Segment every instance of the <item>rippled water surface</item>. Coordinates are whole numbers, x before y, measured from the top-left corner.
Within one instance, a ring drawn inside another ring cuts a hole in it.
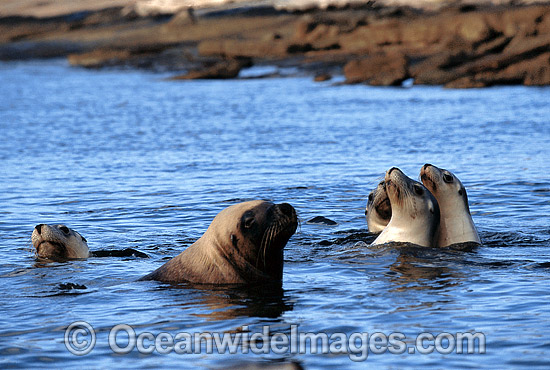
[[[0,146],[0,368],[57,368],[75,366],[86,368],[220,367],[294,362],[307,369],[432,367],[441,368],[547,368],[549,364],[550,276],[550,88],[509,87],[480,90],[448,90],[437,87],[383,88],[321,84],[302,78],[214,81],[167,82],[162,75],[122,71],[90,71],[69,68],[62,62],[0,63],[0,124],[2,135]],[[195,242],[220,210],[236,202],[258,198],[293,204],[302,223],[286,247],[283,290],[179,287],[153,282],[134,282]],[[486,339],[486,354],[413,354],[371,353],[364,362],[352,362],[347,354],[276,353],[198,354],[114,354],[108,344],[109,330],[117,324],[130,324],[137,333],[251,332],[260,333],[265,324],[274,332],[290,334],[292,324],[302,333],[404,333],[409,347],[420,333],[484,332]],[[462,180],[468,191],[472,213],[484,245],[471,251],[434,250],[417,248],[367,247],[374,236],[367,233],[364,211],[368,194],[390,166],[397,166],[414,179],[426,161],[451,170]],[[35,260],[30,241],[31,232],[38,223],[64,223],[85,235],[92,251],[134,248],[150,257],[92,257],[87,260],[42,264]],[[64,331],[73,321],[87,321],[97,332],[96,347],[86,356],[73,356],[64,345]],[[330,227],[306,222],[316,216],[324,216],[339,223]]]

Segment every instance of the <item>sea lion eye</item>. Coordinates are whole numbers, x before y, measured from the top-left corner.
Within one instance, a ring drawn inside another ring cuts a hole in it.
[[[422,196],[424,193],[424,191],[422,187],[416,184],[414,186],[414,190],[417,195]]]
[[[69,228],[65,226],[61,226],[60,229],[63,233],[67,234],[71,233],[70,232]]]
[[[453,176],[450,175],[445,173],[444,175],[443,173],[443,181],[447,183],[452,183],[453,181]]]

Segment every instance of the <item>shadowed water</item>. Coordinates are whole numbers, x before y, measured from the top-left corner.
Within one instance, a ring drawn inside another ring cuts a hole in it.
[[[550,125],[550,88],[507,87],[479,90],[448,90],[436,87],[382,88],[321,84],[302,78],[225,81],[166,82],[162,75],[123,71],[90,71],[68,68],[64,62],[0,63],[1,102],[0,183],[0,367],[5,368],[57,368],[76,365],[86,368],[225,367],[253,363],[264,364],[295,361],[307,369],[362,368],[368,365],[378,368],[548,368],[550,304],[548,281],[550,277]],[[283,289],[172,286],[155,282],[134,282],[195,242],[220,210],[236,202],[258,198],[293,204],[302,223],[286,247]],[[201,354],[114,354],[108,345],[109,329],[120,323],[131,325],[137,333],[222,332],[260,332],[265,324],[274,332],[290,333],[293,324],[303,333],[404,333],[410,346],[419,333],[484,332],[487,342],[486,354],[370,354],[364,362],[351,362],[348,354],[273,353]],[[368,248],[374,236],[367,232],[364,211],[368,195],[389,167],[396,166],[415,179],[426,161],[453,171],[467,188],[472,213],[484,246],[466,250],[432,250],[412,246]],[[34,258],[29,236],[38,223],[65,223],[85,236],[92,251],[136,249],[150,258],[116,255],[62,263],[42,263]],[[90,323],[97,333],[97,346],[86,356],[73,356],[63,344],[65,327],[80,320]],[[334,226],[305,222],[320,215],[338,223]]]

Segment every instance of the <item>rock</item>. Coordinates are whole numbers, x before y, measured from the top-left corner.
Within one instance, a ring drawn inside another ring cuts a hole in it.
[[[457,79],[446,84],[445,87],[452,88],[465,88],[482,87],[500,85],[513,85],[522,84],[532,86],[544,86],[550,84],[550,52],[528,60],[523,60],[517,63],[512,64],[503,69],[489,70],[478,73]]]
[[[338,40],[339,30],[337,26],[331,25],[320,24],[311,31],[305,38],[305,43],[313,46],[311,48],[321,50],[326,49],[338,44]]]
[[[443,34],[440,22],[428,22],[424,19],[417,19],[403,26],[401,34],[401,42],[415,48],[420,47],[424,47],[439,42]]]
[[[547,12],[542,18],[540,22],[536,27],[536,30],[537,34],[546,34],[550,33],[550,12]]]
[[[242,68],[250,64],[250,62],[245,62],[238,60],[225,60],[203,69],[190,71],[190,72],[184,75],[175,76],[169,79],[174,80],[182,80],[205,79],[227,79],[236,78]]]
[[[191,25],[196,23],[196,19],[195,17],[193,8],[185,8],[174,15],[171,19],[167,24],[169,26],[180,26]]]
[[[447,83],[443,86],[446,88],[460,89],[473,88],[480,88],[488,86],[482,81],[476,80],[475,77],[471,76],[465,76],[467,77],[462,77],[450,82]]]
[[[387,54],[380,54],[359,60],[352,60],[344,66],[344,72],[347,83],[358,83],[365,82],[371,85],[386,86],[399,86],[402,82],[410,77],[408,72],[407,61],[404,55],[396,53],[391,53]]]
[[[546,86],[550,85],[550,53],[546,53],[541,55],[531,68],[529,68],[525,77],[524,81],[524,85],[531,86]]]
[[[484,40],[488,39],[493,31],[484,18],[483,14],[469,14],[466,16],[462,17],[458,26],[458,36],[470,43],[478,43]]]
[[[477,78],[484,81],[485,84],[489,85],[506,84],[518,84],[542,86],[550,84],[550,51],[534,58],[526,60],[522,60],[517,63],[512,64],[505,68],[495,73],[488,73],[482,74]]]
[[[288,46],[286,42],[280,39],[272,40],[238,40],[230,39],[228,40],[206,40],[199,43],[198,47],[198,51],[201,56],[220,56],[232,58],[245,57],[252,58],[281,57],[286,55]]]
[[[129,50],[119,50],[100,49],[89,52],[80,54],[69,54],[68,59],[70,65],[88,68],[99,68],[107,66],[120,64],[122,60],[127,60],[131,54]]]
[[[304,41],[310,31],[317,26],[317,24],[314,19],[310,14],[306,14],[299,19],[296,24],[295,28],[294,39],[300,41]]]
[[[307,221],[308,224],[313,224],[322,225],[333,226],[338,225],[338,223],[334,221],[323,216],[317,216]]]
[[[509,37],[513,37],[518,34],[534,35],[537,25],[537,19],[548,12],[548,7],[540,6],[531,6],[529,7],[514,7],[486,14],[486,18],[491,27],[497,32]]]
[[[315,74],[314,81],[317,82],[322,82],[327,81],[332,79],[332,77],[330,74],[326,73]]]

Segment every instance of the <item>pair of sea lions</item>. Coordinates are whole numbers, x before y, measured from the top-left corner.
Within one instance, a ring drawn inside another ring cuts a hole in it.
[[[167,282],[184,282],[210,284],[235,284],[269,282],[278,282],[282,280],[283,266],[283,250],[286,244],[297,228],[297,217],[295,209],[288,203],[275,204],[265,201],[256,200],[235,204],[223,210],[216,216],[207,230],[197,241],[180,254],[140,280],[155,280]],[[89,254],[86,239],[77,232],[68,228],[64,225],[48,225],[42,224],[35,227],[32,234],[32,242],[38,256],[57,261],[70,259],[87,258]]]
[[[382,244],[388,242],[408,242],[429,247],[447,247],[454,244],[465,243],[481,243],[470,213],[466,189],[457,177],[449,171],[426,163],[420,171],[421,184],[409,178],[396,168],[392,168],[386,173],[385,180],[374,189],[369,196],[366,212],[369,231],[374,233],[382,232],[372,244]]]

